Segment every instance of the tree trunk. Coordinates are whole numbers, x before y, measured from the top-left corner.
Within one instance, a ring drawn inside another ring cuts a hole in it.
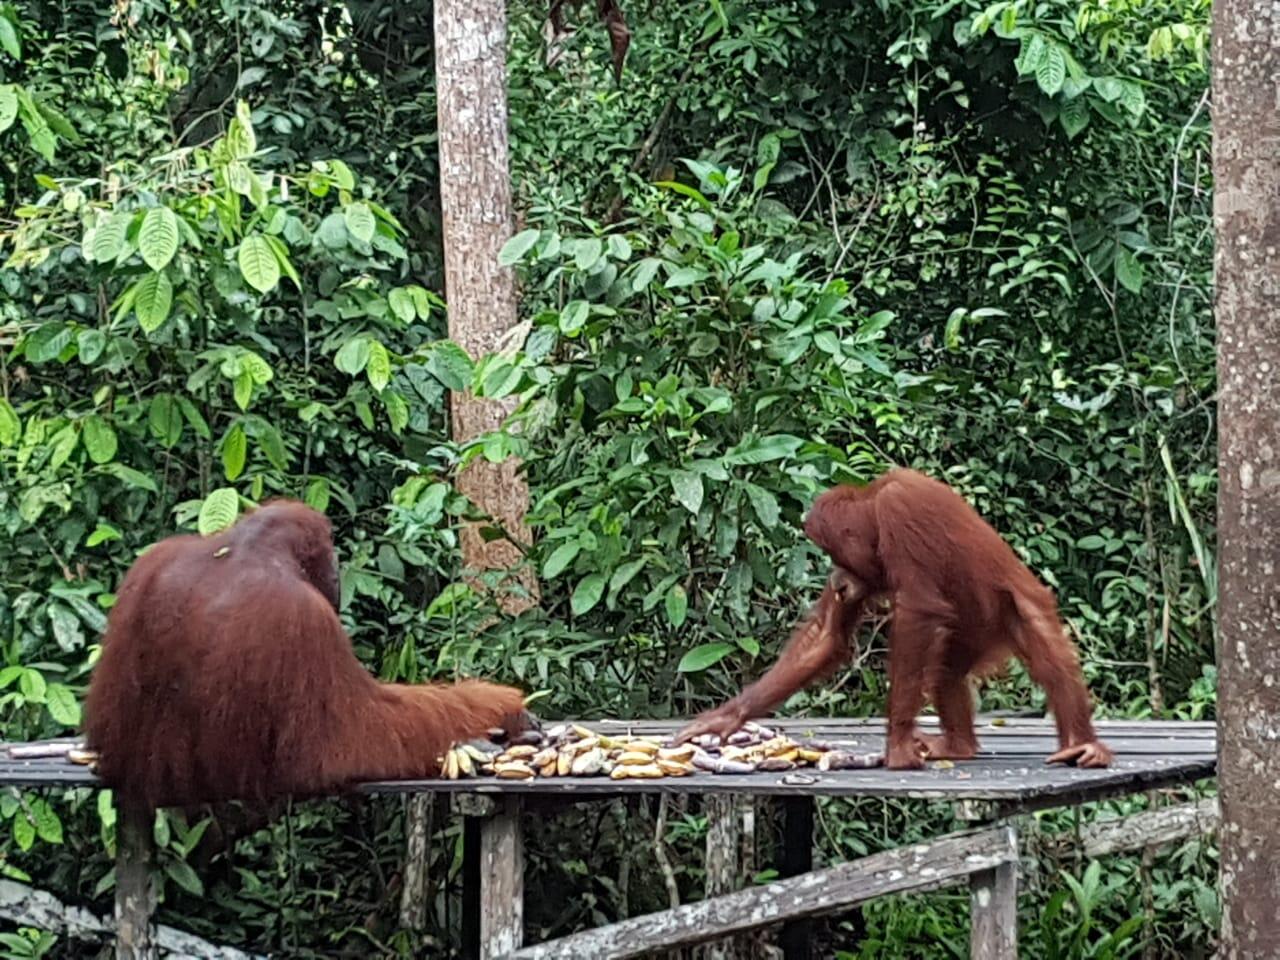
[[[1216,317],[1219,357],[1219,749],[1222,918],[1221,958],[1280,957],[1280,885],[1275,880],[1280,859],[1280,793],[1274,786],[1280,763],[1280,604],[1275,587],[1280,570],[1280,104],[1280,8],[1251,0],[1215,0],[1213,30],[1214,201],[1216,234]]]
[[[438,0],[434,3],[440,176],[449,336],[474,358],[494,352],[518,319],[514,272],[498,263],[498,253],[514,231],[508,160],[506,80],[506,25],[504,0]],[[499,465],[476,460],[458,477],[457,488],[521,545],[531,540],[524,518],[528,505],[528,489],[513,458]],[[498,596],[504,610],[512,614],[537,603],[537,580],[522,562],[522,552],[506,537],[485,542],[480,533],[481,524],[468,524],[460,534],[464,564],[474,572],[520,569]],[[450,404],[453,438],[461,443],[500,427],[514,403],[480,400],[469,394],[454,393]]]

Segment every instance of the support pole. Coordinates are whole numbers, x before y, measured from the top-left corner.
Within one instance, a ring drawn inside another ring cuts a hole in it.
[[[153,940],[151,920],[157,897],[151,874],[154,857],[153,827],[155,814],[153,810],[122,806],[118,814],[115,897],[116,947],[116,960],[153,960],[158,956]]]
[[[480,827],[480,899],[481,907],[480,930],[480,960],[505,957],[521,947],[523,941],[524,859],[520,818],[521,806],[519,797],[505,797],[498,813],[482,821]]]

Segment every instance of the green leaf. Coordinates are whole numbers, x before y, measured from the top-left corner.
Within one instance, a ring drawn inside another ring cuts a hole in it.
[[[603,253],[603,245],[601,239],[594,237],[579,239],[576,243],[574,254],[575,265],[579,271],[587,272],[598,263]]]
[[[126,245],[127,230],[133,218],[129,214],[116,213],[99,220],[95,229],[91,251],[94,262],[105,264],[114,262]]]
[[[1082,97],[1066,103],[1060,113],[1058,119],[1069,139],[1073,139],[1083,130],[1087,127],[1090,121],[1090,111],[1086,100]]]
[[[1114,262],[1114,267],[1116,278],[1125,289],[1134,294],[1140,293],[1144,280],[1145,269],[1134,252],[1122,246],[1117,246]]]
[[[542,578],[548,580],[553,579],[569,567],[581,550],[581,544],[577,539],[563,543],[552,552],[545,562],[542,571]]]
[[[746,483],[745,488],[753,510],[761,525],[767,529],[772,529],[778,524],[780,517],[780,508],[776,497],[769,491],[752,483]]]
[[[86,538],[85,545],[88,549],[105,542],[113,541],[122,539],[122,534],[118,529],[107,523],[99,523],[91,534]]]
[[[402,287],[391,290],[388,296],[388,304],[392,312],[401,322],[409,323],[414,320],[417,314],[414,301],[408,288]]]
[[[360,336],[347,341],[335,356],[335,365],[342,372],[355,376],[363,372],[368,363],[370,355],[370,342],[367,337]]]
[[[304,502],[313,509],[322,512],[326,511],[330,501],[331,492],[329,481],[325,478],[315,478],[308,485],[303,497]]]
[[[428,371],[448,389],[458,391],[465,390],[474,375],[474,365],[464,349],[452,341],[445,340],[433,344],[426,365]]]
[[[91,365],[99,358],[105,349],[107,341],[105,335],[101,330],[81,330],[77,338],[78,355],[82,364]]]
[[[356,182],[354,175],[348,166],[342,160],[336,159],[328,161],[331,173],[335,180],[342,189],[349,191],[354,190]]]
[[[274,373],[269,363],[255,352],[248,350],[242,350],[238,358],[243,372],[247,372],[255,385],[264,385],[273,379]]]
[[[21,43],[17,24],[12,18],[8,11],[0,10],[0,46],[16,61],[22,61]]]
[[[623,564],[616,569],[610,579],[609,588],[611,593],[615,594],[625,587],[639,572],[647,562],[647,558],[643,557]]]
[[[571,608],[574,615],[581,616],[593,609],[599,602],[605,589],[606,581],[605,575],[601,573],[592,573],[581,580],[575,589],[571,598]]]
[[[151,434],[167,449],[172,448],[181,438],[184,422],[180,408],[172,395],[162,393],[154,396],[150,405],[148,421]]]
[[[559,326],[560,331],[567,336],[575,336],[586,323],[589,317],[589,304],[583,300],[573,300],[566,304],[560,313]]]
[[[804,443],[800,438],[785,434],[777,434],[745,441],[729,451],[723,458],[723,462],[726,466],[753,465],[789,457],[794,455]]]
[[[700,268],[691,266],[684,266],[672,271],[665,284],[665,288],[672,289],[688,286],[705,279],[708,275],[706,271]]]
[[[247,370],[242,370],[240,374],[235,378],[233,386],[233,400],[242,411],[247,409],[251,401],[254,385],[252,374]]]
[[[36,835],[35,827],[28,817],[25,811],[20,810],[14,817],[12,821],[12,828],[14,841],[20,850],[26,851],[30,850],[34,843]],[[4,18],[0,18],[1,23]]]
[[[12,126],[17,116],[18,110],[18,99],[15,87],[11,84],[2,84],[0,88],[0,134]]]
[[[241,243],[237,258],[237,263],[246,282],[260,293],[266,294],[277,285],[281,275],[279,263],[271,245],[265,237],[257,233],[248,237]]]
[[[1048,48],[1043,59],[1036,69],[1036,81],[1042,92],[1051,97],[1055,95],[1061,90],[1066,77],[1066,60],[1062,49],[1055,44],[1051,44]]]
[[[1124,85],[1120,79],[1113,77],[1100,77],[1093,79],[1093,89],[1107,102],[1113,102],[1119,99],[1124,91]]]
[[[68,727],[75,727],[79,725],[81,718],[80,706],[74,694],[69,687],[60,683],[54,683],[49,685],[47,693],[46,705],[49,713],[55,722]]]
[[[54,321],[41,325],[24,339],[24,352],[27,358],[34,363],[44,363],[59,358],[72,340],[72,329],[64,323]]]
[[[145,276],[137,285],[133,301],[139,324],[144,333],[150,333],[162,326],[169,315],[172,306],[173,290],[171,282],[165,272],[154,272]]]
[[[378,341],[369,341],[369,355],[365,370],[369,381],[375,391],[380,392],[388,385],[391,377],[391,361],[387,349]]]
[[[192,895],[198,897],[203,895],[204,890],[202,882],[199,877],[190,865],[183,860],[171,859],[165,862],[164,870],[166,875],[180,887]]]
[[[689,471],[680,470],[672,473],[670,479],[677,500],[695,516],[699,513],[704,498],[703,482],[700,474]]]
[[[8,400],[0,397],[0,446],[13,446],[20,439],[22,432],[22,426],[21,421],[16,412]]]
[[[348,205],[344,211],[344,218],[347,229],[352,236],[366,243],[371,242],[376,231],[376,221],[374,215],[368,205],[363,202],[355,202]]]
[[[230,428],[223,442],[221,456],[224,469],[224,475],[228,482],[234,482],[242,473],[245,465],[247,452],[247,438],[241,425],[237,423]]]
[[[679,584],[675,584],[668,591],[664,599],[665,612],[672,627],[677,629],[682,626],[686,619],[688,607],[688,598],[684,587]]]
[[[206,536],[219,532],[233,525],[239,513],[239,496],[233,488],[226,487],[213,490],[204,501],[200,509],[197,521],[197,529],[200,534]]]
[[[138,235],[138,247],[144,261],[154,271],[162,271],[173,258],[177,250],[179,241],[179,231],[176,215],[167,207],[157,207],[148,210],[144,216]]]
[[[1079,549],[1086,550],[1100,550],[1105,547],[1106,541],[1103,537],[1096,535],[1089,535],[1078,540],[1076,545]]]
[[[717,663],[734,650],[732,645],[726,642],[714,642],[697,646],[687,652],[682,658],[677,668],[678,672],[686,673],[702,671]]]
[[[53,631],[55,641],[61,650],[68,653],[83,647],[85,640],[80,621],[72,610],[60,603],[50,603],[48,613]]]
[[[40,703],[44,701],[47,691],[47,684],[43,676],[36,670],[25,667],[19,677],[19,688],[24,698],[29,702]]]
[[[512,266],[520,261],[536,243],[540,236],[541,232],[538,228],[529,228],[512,237],[503,245],[498,257],[501,266]]]
[[[54,810],[44,798],[37,798],[31,801],[30,806],[34,817],[36,830],[40,839],[47,843],[60,845],[63,841],[63,830],[61,822]]]
[[[1034,74],[1044,62],[1047,52],[1047,46],[1044,36],[1038,33],[1034,33],[1022,38],[1019,54],[1015,61],[1015,68],[1019,76],[1028,76]]]
[[[94,414],[86,418],[83,425],[83,442],[90,458],[95,464],[103,464],[113,460],[119,446],[117,436],[112,426],[99,416]]]
[[[152,493],[158,493],[158,487],[152,478],[134,469],[117,462],[111,462],[98,468],[99,472],[112,476],[126,484],[133,487],[146,490]]]

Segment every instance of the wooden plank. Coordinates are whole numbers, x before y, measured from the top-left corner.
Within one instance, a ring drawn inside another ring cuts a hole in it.
[[[780,802],[783,820],[782,845],[779,866],[779,874],[785,878],[805,875],[813,870],[813,858],[814,798],[806,796],[783,797]],[[812,953],[812,922],[802,918],[785,923],[779,938],[784,960],[810,960]]]
[[[637,957],[656,950],[697,943],[806,916],[834,912],[879,896],[903,892],[931,890],[957,882],[973,873],[1017,861],[1015,832],[1007,826],[988,830],[955,834],[930,842],[878,853],[855,861],[630,920],[519,950],[512,959],[530,960]]]
[[[1015,859],[970,876],[971,906],[971,942],[970,957],[985,960],[1017,960],[1017,863]]]
[[[1219,819],[1218,799],[1214,797],[1195,802],[1177,805],[1130,815],[1121,818],[1088,824],[1081,830],[1079,844],[1085,856],[1093,858],[1115,853],[1137,850],[1207,834],[1217,830]]]
[[[1165,758],[1123,759],[1107,770],[1081,770],[1032,762],[1004,763],[987,759],[957,763],[949,768],[929,767],[922,771],[858,770],[820,773],[804,771],[804,781],[789,780],[782,774],[719,775],[703,774],[674,778],[614,781],[604,777],[515,780],[484,779],[380,782],[360,785],[360,792],[389,794],[427,790],[485,795],[616,796],[638,793],[740,793],[761,796],[801,795],[863,797],[891,797],[928,800],[992,800],[1010,803],[1083,802],[1149,789],[1190,783],[1213,775],[1217,759],[1207,756],[1175,759]]]
[[[117,846],[115,888],[116,960],[151,960],[158,956],[151,926],[151,919],[156,900],[156,892],[151,874],[154,857],[153,827],[155,816],[154,811],[125,806],[118,811],[116,839]]]
[[[523,943],[524,872],[523,841],[520,820],[520,798],[507,797],[498,813],[482,821],[480,826],[481,878],[480,959],[485,960],[508,956]]]

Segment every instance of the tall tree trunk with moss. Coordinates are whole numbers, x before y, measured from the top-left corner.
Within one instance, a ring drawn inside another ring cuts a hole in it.
[[[1275,879],[1280,859],[1280,794],[1275,785],[1280,765],[1280,611],[1275,580],[1280,572],[1280,108],[1280,7],[1251,0],[1215,0],[1213,28],[1214,201],[1216,236],[1216,316],[1219,356],[1219,757],[1221,813],[1220,852],[1223,911],[1220,955],[1226,960],[1280,956],[1280,886]]]
[[[438,0],[434,3],[441,197],[450,337],[476,358],[496,350],[518,319],[514,273],[499,263],[498,253],[512,234],[514,222],[508,164],[508,119],[506,89],[506,15],[503,0]],[[530,539],[524,516],[528,506],[528,489],[513,459],[498,465],[476,460],[461,473],[457,485],[507,536],[487,540],[480,532],[486,524],[469,524],[462,532],[463,560],[475,572],[521,569],[500,593],[500,603],[509,614],[537,603],[537,582],[531,570],[521,566],[522,554],[512,540],[526,545]],[[452,436],[461,443],[499,427],[513,407],[509,402],[482,400],[464,392],[451,396]]]

